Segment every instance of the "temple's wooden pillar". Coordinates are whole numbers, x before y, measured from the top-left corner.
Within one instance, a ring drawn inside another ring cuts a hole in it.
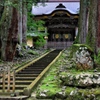
[[[75,30],[75,39],[78,33],[78,27],[76,27]]]

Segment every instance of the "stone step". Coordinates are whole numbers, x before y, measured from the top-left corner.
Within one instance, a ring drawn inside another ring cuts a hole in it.
[[[18,72],[18,74],[29,74],[27,73],[32,74],[40,74],[42,72],[40,71],[20,71],[22,72]]]
[[[44,69],[45,68],[44,65],[39,66],[41,65],[37,65],[33,66],[30,66],[24,69]]]
[[[21,85],[15,85],[15,89],[18,89],[16,90],[20,89],[19,90],[22,89],[26,88],[28,85],[23,85],[25,84]],[[12,89],[13,85],[10,84],[10,89]],[[9,86],[5,85],[5,89],[9,88],[7,87]],[[2,85],[1,84],[0,89],[3,89]]]
[[[38,69],[32,68],[26,68],[22,71],[26,70],[29,71],[42,71],[44,69],[40,69],[36,68]]]
[[[27,73],[29,74],[20,73],[22,74],[16,74],[16,77],[37,77],[39,75],[37,74],[33,74]]]
[[[19,76],[15,77],[15,81],[20,81],[21,80],[25,81],[28,80],[32,81],[37,77],[28,77],[22,76],[24,77],[17,77]],[[12,77],[10,79],[12,82]],[[7,81],[7,79],[4,80]],[[2,80],[1,81],[2,83]]]
[[[21,84],[20,85],[22,84],[27,85],[31,84],[32,81],[30,80],[21,80],[23,81],[20,80],[16,81],[15,80],[15,85]],[[5,81],[5,84],[8,84],[8,81]],[[13,81],[10,81],[10,84],[13,84]],[[2,83],[4,82],[0,82],[0,85],[4,84]]]
[[[25,95],[19,96],[18,97],[15,93],[14,97],[12,96],[7,96],[3,95],[5,96],[0,96],[0,100],[27,100],[28,96],[23,96]],[[2,94],[1,92],[0,94]],[[6,92],[5,94],[7,94]]]
[[[56,56],[57,54],[58,56],[58,53],[56,54],[52,52],[53,53],[50,53],[36,62],[29,66],[23,69],[16,73],[15,78],[15,91],[23,91],[25,87],[26,89],[29,85],[30,87],[31,82],[32,83],[38,84],[37,83],[38,79],[37,81],[34,81],[36,78],[37,77],[37,79],[40,77],[41,78],[40,76],[38,78],[37,76],[43,71],[41,70],[44,70],[48,65]],[[2,82],[1,81],[0,86],[1,91],[2,89],[2,84],[1,86]],[[33,88],[33,84],[32,84],[30,88],[32,89]],[[7,88],[7,79],[6,81],[6,90]],[[10,88],[12,89],[12,83],[11,84]],[[12,78],[11,77],[11,82],[12,82]],[[26,90],[30,92],[32,91]],[[26,96],[26,93],[25,94]]]
[[[43,69],[38,68],[40,69],[36,69],[32,68],[34,69],[30,68],[32,69],[24,69],[20,72],[26,71],[31,72],[36,72],[40,71],[40,73]]]
[[[11,89],[9,93],[7,90],[7,88],[4,93],[2,90],[0,90],[0,98],[5,95],[3,94],[7,95],[5,96],[12,94],[10,93],[14,93],[13,92]],[[22,94],[23,92],[23,90],[17,90],[19,89],[15,90],[15,93],[17,93],[20,94],[18,93]],[[0,100],[5,100],[5,99],[0,99]],[[9,100],[7,98],[6,100]],[[12,100],[12,99],[11,98],[11,100]]]
[[[19,80],[24,80],[22,81],[27,80],[33,80],[37,77],[17,77],[14,79],[18,81]]]

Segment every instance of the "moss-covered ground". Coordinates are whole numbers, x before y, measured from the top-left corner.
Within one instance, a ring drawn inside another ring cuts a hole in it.
[[[87,70],[83,71],[81,70],[77,70],[75,64],[73,60],[71,62],[70,56],[70,52],[66,50],[65,50],[56,62],[51,66],[49,70],[44,77],[40,83],[37,87],[33,92],[36,93],[36,98],[38,99],[49,100],[47,99],[56,100],[100,100],[100,84],[95,86],[96,87],[83,87],[71,85],[69,84],[70,85],[63,84],[60,76],[62,76],[64,78],[69,75],[75,75],[73,76],[86,73],[91,75],[94,74],[95,70],[97,71],[95,72],[100,72],[100,69],[99,68],[91,70]]]

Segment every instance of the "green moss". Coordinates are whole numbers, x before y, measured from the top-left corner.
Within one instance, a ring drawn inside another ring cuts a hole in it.
[[[85,44],[74,44],[72,45],[79,48],[80,47],[87,47],[88,50],[92,52],[93,52],[93,50],[89,45]]]
[[[66,94],[69,95],[70,95],[71,91],[73,91],[77,89],[74,87],[69,87],[67,86],[65,90]]]
[[[94,88],[90,89],[79,89],[80,94],[81,93],[84,93],[84,97],[85,96],[93,94],[96,96],[99,96],[100,94],[100,88]]]
[[[40,85],[38,86],[37,91],[37,97],[40,99],[47,99],[62,100],[73,100],[74,97],[74,100],[85,100],[83,99],[90,100],[90,99],[92,100],[91,98],[95,98],[91,95],[95,95],[96,98],[99,98],[100,93],[99,89],[100,91],[100,88],[89,88],[91,89],[85,88],[87,89],[78,88],[77,84],[75,82],[77,81],[74,81],[74,84],[76,84],[75,86],[71,86],[71,82],[70,85],[66,85],[66,87],[64,83],[61,82],[65,82],[59,78],[61,78],[60,75],[65,76],[65,79],[66,83],[69,79],[69,76],[72,76],[73,78],[77,75],[86,73],[89,74],[94,74],[94,70],[90,70],[84,71],[78,70],[74,68],[68,69],[63,71],[59,71],[60,67],[64,65],[61,64],[63,64],[65,60],[64,59],[68,60],[66,58],[66,53],[64,52],[56,62],[56,63],[52,65],[50,69],[43,79]],[[41,93],[44,93],[45,95],[46,96],[41,96]],[[73,91],[74,92],[76,93],[72,95],[71,95]],[[42,91],[46,91],[45,93]],[[88,96],[90,95],[90,98]],[[98,100],[100,99],[96,99]],[[68,77],[68,80],[67,79]]]
[[[95,54],[95,58],[94,56],[95,59],[95,62],[100,65],[100,51],[99,49],[97,57]]]
[[[41,90],[45,90],[54,91],[56,88],[57,90],[57,85],[51,82],[50,84],[50,82],[46,84],[42,84],[40,87]]]
[[[88,89],[78,89],[74,87],[66,87],[66,91],[65,89],[66,93],[66,97],[67,96],[66,100],[69,99],[70,99],[73,100],[74,97],[74,100],[79,100],[83,100],[87,98],[90,99],[88,100],[94,100],[94,97],[98,98],[96,100],[99,100],[100,96],[100,90],[99,92],[100,88]],[[73,95],[71,95],[72,90],[74,92]],[[76,94],[75,92],[76,90]],[[72,99],[70,98],[72,97]],[[92,98],[93,98],[93,99],[92,99]]]
[[[95,49],[95,38],[92,37],[91,42],[88,36],[87,38],[87,40],[86,44],[90,46],[94,51]]]
[[[83,70],[85,71],[78,70],[75,68],[71,68],[73,69],[67,69],[66,71],[60,72],[60,75],[66,75],[66,76],[70,74],[71,75],[78,75],[84,73],[93,74],[94,72],[94,70],[85,70],[87,71]]]
[[[55,81],[50,81],[49,79],[49,82],[46,81],[42,83],[41,87],[40,85],[38,92],[37,90],[37,98],[53,98],[56,94],[56,93],[60,91],[60,89],[56,83]],[[48,91],[44,94],[48,95],[45,97],[40,96],[42,92],[45,92],[43,91]],[[46,83],[45,84],[45,82],[46,82]]]
[[[46,78],[42,81],[42,85],[43,84],[49,83],[47,84],[51,83],[54,83],[55,82],[54,79],[54,75],[49,75],[51,76],[45,77]]]
[[[30,51],[29,49],[27,53],[34,55],[39,54],[35,51],[30,49]]]

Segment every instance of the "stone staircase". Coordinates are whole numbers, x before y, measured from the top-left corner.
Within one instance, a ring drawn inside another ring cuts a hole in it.
[[[15,76],[15,91],[12,91],[13,85],[12,76],[10,79],[10,90],[12,90],[8,92],[7,90],[8,84],[8,82],[6,78],[5,81],[5,92],[2,91],[2,79],[0,82],[0,94],[8,94],[12,95],[13,93],[13,96],[18,95],[23,95],[23,94],[27,95],[24,90],[27,89],[28,86],[30,90],[30,88],[34,88],[32,87],[36,79],[41,77],[43,75],[40,75],[43,71],[55,58],[59,53],[61,50],[55,50],[51,52],[43,57],[37,61],[30,65],[25,67],[22,69],[18,71],[16,71]],[[44,73],[45,75],[45,72]],[[28,94],[29,96],[29,93]]]

